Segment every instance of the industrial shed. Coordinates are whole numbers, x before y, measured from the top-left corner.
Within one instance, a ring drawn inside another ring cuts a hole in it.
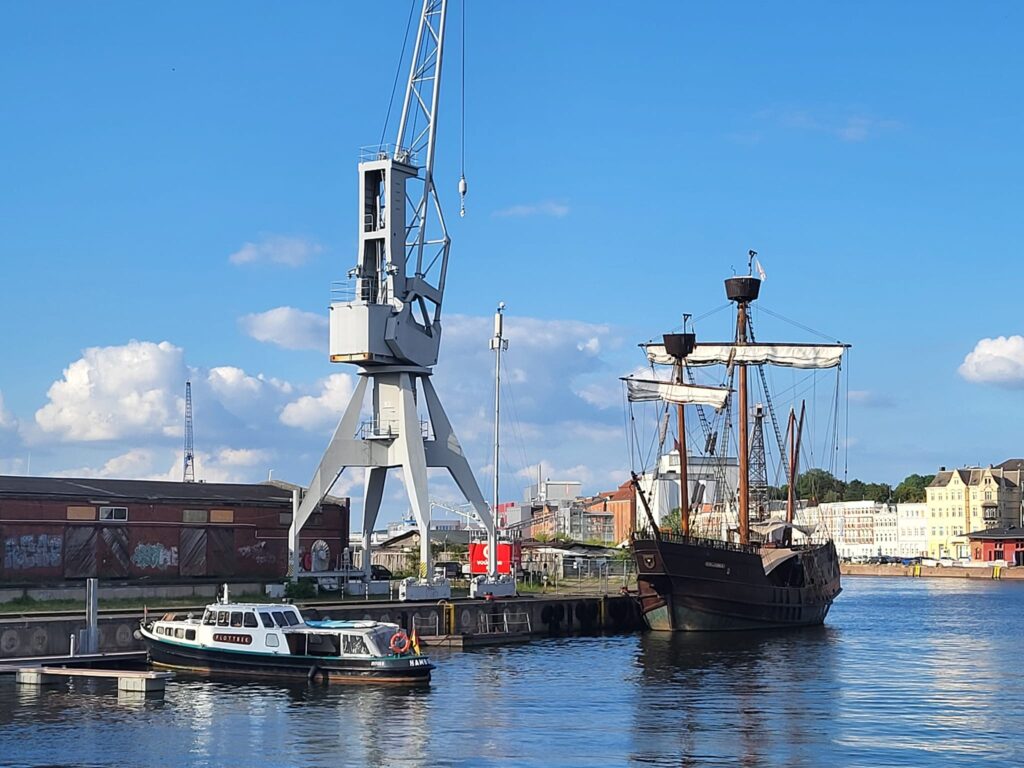
[[[280,579],[289,571],[287,537],[292,515],[292,486],[284,483],[238,484],[0,476],[0,582],[11,584],[54,583],[91,577],[169,583],[186,580],[235,577]],[[300,549],[306,552],[318,538],[328,543],[333,560],[349,542],[348,500],[328,497],[302,530]]]

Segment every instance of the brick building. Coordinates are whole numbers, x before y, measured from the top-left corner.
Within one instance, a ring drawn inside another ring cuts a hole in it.
[[[291,486],[276,483],[254,484],[184,483],[153,481],[0,476],[0,581],[8,583],[49,583],[93,577],[119,580],[178,581],[184,579],[238,577],[280,579],[288,573],[288,536],[292,513]],[[334,560],[348,543],[348,500],[329,497],[302,530],[300,549],[306,552],[316,539],[326,541]]]

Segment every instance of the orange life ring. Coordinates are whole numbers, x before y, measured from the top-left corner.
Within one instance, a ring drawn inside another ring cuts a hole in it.
[[[389,646],[392,651],[396,654],[402,654],[407,652],[411,646],[411,642],[409,637],[404,630],[398,630],[392,637]]]

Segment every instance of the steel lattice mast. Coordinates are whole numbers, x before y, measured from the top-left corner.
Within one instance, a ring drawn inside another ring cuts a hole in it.
[[[191,388],[190,380],[186,382],[185,405],[184,451],[183,472],[183,482],[188,483],[195,482],[194,459],[193,411],[192,403]]]
[[[403,582],[403,597],[432,598],[450,595],[447,584],[432,583],[427,468],[446,468],[489,532],[490,582],[496,582],[496,539],[492,516],[430,379],[438,355],[441,332],[441,312],[450,242],[434,180],[434,163],[447,5],[447,0],[423,0],[395,145],[364,149],[359,167],[359,251],[356,265],[348,274],[354,281],[354,292],[330,303],[330,361],[354,364],[362,369],[352,398],[301,501],[296,506],[291,534],[293,577],[298,575],[298,534],[304,524],[345,468],[364,468],[362,539],[364,580],[370,580],[371,535],[377,519],[388,469],[401,469],[409,503],[420,532],[420,565],[423,582],[415,588]],[[368,389],[371,395],[371,419],[363,422],[360,413]],[[424,406],[428,420],[422,423],[419,409]],[[489,590],[499,595],[503,586]]]

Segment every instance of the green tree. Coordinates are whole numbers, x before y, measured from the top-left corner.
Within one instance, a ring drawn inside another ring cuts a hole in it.
[[[858,479],[855,479],[847,484],[843,497],[843,501],[855,501],[867,498],[867,485]]]
[[[797,481],[797,494],[798,498],[807,500],[809,504],[813,506],[820,502],[829,502],[843,500],[846,487],[844,483],[836,478],[828,471],[821,469],[812,469],[800,475]]]
[[[926,492],[925,490],[935,477],[934,475],[927,475],[911,474],[898,484],[894,490],[893,495],[896,502],[923,502],[926,498]]]

